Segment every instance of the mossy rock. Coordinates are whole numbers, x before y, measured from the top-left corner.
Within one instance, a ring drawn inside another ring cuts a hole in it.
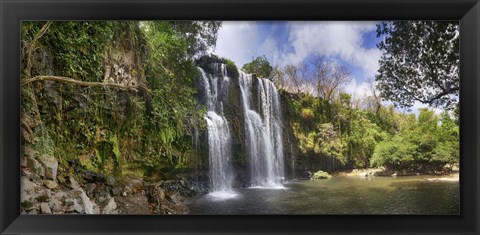
[[[230,60],[225,58],[221,58],[215,55],[211,54],[210,55],[206,55],[201,57],[195,61],[198,67],[202,68],[205,72],[211,74],[215,74],[216,70],[216,64],[226,64],[227,68],[227,74],[230,78],[234,79],[238,79],[239,75],[238,69],[234,62]]]
[[[311,180],[328,179],[330,179],[332,176],[328,173],[320,170],[313,174],[313,177],[312,175]]]

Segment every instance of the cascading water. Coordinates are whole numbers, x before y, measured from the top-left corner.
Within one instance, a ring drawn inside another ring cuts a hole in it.
[[[239,70],[239,81],[244,112],[245,124],[245,140],[247,148],[247,152],[250,158],[251,178],[251,186],[253,187],[283,188],[284,172],[281,117],[279,98],[277,90],[272,82],[266,79],[257,78],[258,87],[257,87],[259,107],[260,111],[257,112],[251,108],[253,84],[255,78]]]
[[[224,65],[221,65],[221,76],[209,76],[200,68],[200,69],[207,107],[207,112],[205,119],[207,123],[208,139],[209,161],[210,191],[209,195],[217,199],[228,199],[236,196],[236,193],[232,191],[233,173],[232,166],[231,139],[230,130],[227,121],[223,115],[223,103],[219,97],[222,91],[228,91],[229,83],[229,79],[226,75],[226,69]]]

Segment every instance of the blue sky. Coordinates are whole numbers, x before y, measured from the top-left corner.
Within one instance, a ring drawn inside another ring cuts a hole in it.
[[[343,87],[344,90],[357,96],[364,96],[369,95],[367,80],[373,80],[378,68],[378,61],[381,55],[381,51],[375,45],[383,39],[376,37],[376,25],[380,22],[370,22],[362,21],[350,22],[328,21],[307,22],[267,21],[251,21],[247,22],[231,21],[224,21],[218,35],[217,45],[212,53],[231,59],[240,67],[257,56],[266,55],[272,65],[298,64],[311,58],[315,55],[322,55],[347,67],[351,72],[351,81]],[[426,106],[417,103],[411,110],[416,113],[417,108]]]

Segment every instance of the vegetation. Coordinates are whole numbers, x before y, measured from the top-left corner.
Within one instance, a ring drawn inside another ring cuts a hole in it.
[[[111,174],[126,174],[137,169],[155,169],[167,174],[173,171],[181,171],[198,165],[198,158],[191,149],[192,136],[203,124],[203,111],[197,108],[192,78],[198,76],[193,58],[206,52],[215,42],[220,22],[168,22],[164,21],[146,22],[127,21],[121,22],[44,22],[22,22],[22,142],[26,152],[31,149],[60,159],[60,173],[68,171],[68,162],[73,159],[79,159],[85,169]],[[164,96],[168,93],[176,96]]]
[[[273,69],[265,55],[257,57],[250,62],[245,64],[242,66],[242,70],[247,73],[254,74],[262,78],[270,78],[272,73]]]
[[[199,77],[197,65],[209,73],[215,73],[219,63],[225,64],[228,76],[236,80],[239,75],[234,61],[213,55],[207,55],[207,51],[215,45],[220,22],[212,21],[171,21],[47,22],[22,22],[22,111],[22,141],[24,153],[52,156],[60,160],[60,174],[69,174],[69,161],[76,159],[88,170],[119,175],[128,174],[140,169],[145,173],[155,170],[165,174],[187,171],[200,166],[207,156],[193,150],[192,141],[205,126],[203,117],[206,110],[197,104],[194,78]],[[341,87],[350,81],[350,71],[325,57],[317,56],[308,63],[272,67],[265,56],[258,57],[241,67],[245,72],[271,79],[280,90],[285,116],[285,127],[291,131],[302,157],[313,159],[327,159],[328,171],[345,168],[383,167],[389,171],[416,171],[439,173],[459,162],[458,84],[458,26],[448,22],[443,23],[395,21],[378,25],[378,36],[385,36],[385,40],[377,46],[384,52],[375,84],[371,83],[371,96],[360,98],[344,92]],[[381,98],[392,101],[396,106],[410,107],[417,101],[446,109],[440,116],[429,109],[421,109],[418,116],[398,112],[394,106],[385,106]],[[241,130],[241,123],[235,123],[236,129]]]
[[[196,64],[200,67],[206,72],[212,74],[216,73],[215,69],[218,69],[213,65],[225,64],[226,66],[227,71],[227,75],[231,77],[232,78],[237,79],[239,75],[237,67],[233,61],[229,59],[225,58],[221,58],[216,55],[212,54],[208,55],[205,55],[196,60]]]
[[[436,172],[443,169],[446,164],[450,164],[458,163],[459,149],[458,128],[453,122],[447,112],[443,113],[440,122],[438,126],[438,118],[433,112],[426,109],[421,109],[418,119],[411,118],[402,125],[398,134],[378,144],[371,160],[371,166],[384,166],[392,170]]]
[[[326,172],[320,170],[316,172],[312,175],[311,179],[313,180],[324,179],[330,179],[331,177],[331,175]]]
[[[377,47],[383,51],[380,63],[379,73],[376,78],[381,95],[401,107],[411,107],[416,101],[438,107],[452,107],[458,102],[459,88],[459,23],[431,21],[393,21],[383,23],[377,26],[377,37],[386,37]]]
[[[446,165],[450,166],[457,163],[459,159],[459,128],[450,114],[446,111],[439,116],[429,109],[421,109],[417,119],[414,114],[405,114],[398,112],[392,107],[381,106],[377,109],[353,107],[348,94],[343,93],[332,103],[328,103],[307,94],[295,96],[289,104],[291,117],[290,122],[294,136],[298,139],[299,147],[302,155],[308,158],[329,158],[333,160],[330,169],[378,167],[384,167],[389,171],[437,173],[443,170]],[[290,95],[284,92],[284,96]]]

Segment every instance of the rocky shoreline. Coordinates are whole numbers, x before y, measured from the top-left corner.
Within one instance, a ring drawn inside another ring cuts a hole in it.
[[[142,177],[130,176],[121,177],[105,176],[101,174],[80,169],[76,169],[78,174],[70,175],[64,180],[57,177],[58,162],[53,158],[36,159],[32,158],[26,160],[21,169],[21,214],[28,214],[185,214],[189,212],[186,206],[187,198],[207,192],[206,177],[189,178],[184,176],[177,176],[173,179],[163,180],[145,181]]]
[[[130,175],[124,176],[106,176],[100,173],[89,171],[82,168],[78,162],[70,161],[68,166],[73,174],[59,176],[59,164],[53,157],[43,156],[39,157],[27,156],[22,158],[21,181],[21,214],[186,214],[190,213],[187,207],[188,201],[196,197],[207,194],[208,190],[208,177],[205,173],[178,175],[169,178],[161,179],[157,177],[153,179]],[[458,170],[442,174],[423,174],[412,172],[388,172],[381,168],[368,168],[331,172],[332,177],[390,177],[414,175],[427,175],[432,176],[423,180],[430,182],[459,181],[459,176]],[[296,179],[303,180],[310,179],[313,174],[309,172],[304,172],[304,176]]]

